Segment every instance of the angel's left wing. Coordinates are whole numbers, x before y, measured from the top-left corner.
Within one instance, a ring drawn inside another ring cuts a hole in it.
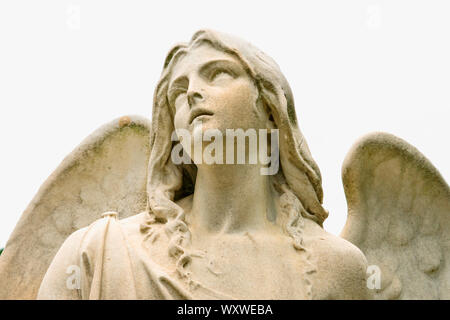
[[[357,245],[367,257],[369,265],[373,265],[371,272],[380,272],[381,279],[380,288],[374,287],[376,299],[450,299],[450,190],[448,185],[435,167],[415,148],[401,139],[386,133],[372,133],[360,139],[352,148],[345,159],[342,169],[342,175],[348,207],[348,219],[340,236]]]
[[[22,215],[7,243],[4,251],[0,257],[0,299],[35,299],[41,282],[55,254],[66,238],[75,231],[90,224],[101,217],[104,211],[117,211],[122,218],[144,211],[146,206],[146,191],[147,167],[150,150],[149,143],[150,120],[137,116],[124,116],[101,127],[84,140],[75,150],[67,156],[41,187]]]

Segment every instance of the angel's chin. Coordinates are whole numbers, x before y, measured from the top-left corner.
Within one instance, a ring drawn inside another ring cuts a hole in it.
[[[225,130],[221,130],[223,126],[214,119],[214,117],[210,115],[202,115],[200,116],[195,118],[191,124],[190,127],[191,132],[196,133],[194,132],[198,132],[201,130],[202,134],[205,134],[207,131],[212,130],[217,131],[217,130],[225,132]]]
[[[194,118],[190,125],[191,128],[196,128],[200,127],[205,128],[205,124],[211,121],[211,115],[201,115],[195,118]],[[211,129],[213,128],[208,128]],[[203,130],[204,132],[204,129]]]

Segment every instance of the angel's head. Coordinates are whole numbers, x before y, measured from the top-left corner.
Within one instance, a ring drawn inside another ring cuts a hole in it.
[[[173,116],[175,130],[183,129],[192,134],[201,125],[202,131],[206,132],[210,129],[219,130],[222,134],[226,134],[226,129],[261,129],[271,127],[272,120],[268,117],[269,113],[264,107],[259,95],[259,91],[256,83],[239,59],[235,56],[215,48],[207,42],[194,42],[190,48],[180,49],[176,52],[168,69],[168,81],[167,100]]]
[[[184,220],[184,211],[174,202],[195,192],[195,183],[197,168],[196,163],[176,165],[171,158],[172,149],[176,144],[170,139],[175,129],[185,129],[192,132],[201,121],[203,130],[216,129],[223,132],[227,128],[279,129],[279,153],[280,169],[276,175],[270,177],[277,186],[280,195],[298,203],[295,207],[299,215],[312,220],[321,225],[327,216],[327,212],[322,206],[322,192],[320,171],[311,156],[306,142],[298,127],[292,93],[287,81],[274,61],[254,46],[238,38],[210,30],[203,30],[194,34],[190,42],[177,45],[168,52],[160,80],[155,90],[150,144],[151,150],[148,171],[148,209],[156,219],[177,224]]]

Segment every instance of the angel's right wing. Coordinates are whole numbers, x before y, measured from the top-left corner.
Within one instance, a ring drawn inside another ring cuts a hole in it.
[[[448,185],[435,167],[415,148],[401,139],[386,133],[374,133],[361,138],[352,148],[345,159],[342,169],[342,175],[348,207],[348,218],[341,236],[355,244],[364,252],[370,265],[374,266],[371,272],[381,271],[381,286],[374,292],[377,299],[450,299],[450,190]]]
[[[22,215],[7,243],[4,251],[0,257],[0,299],[35,299],[42,279],[58,249],[70,234],[100,218],[104,211],[117,211],[120,219],[144,211],[146,207],[146,187],[148,158],[150,152],[149,141],[150,120],[136,116],[124,116],[101,127],[87,138],[70,154],[62,162],[41,187]]]

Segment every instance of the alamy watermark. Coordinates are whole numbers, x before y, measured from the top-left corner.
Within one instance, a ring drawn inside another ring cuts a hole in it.
[[[79,30],[81,26],[81,20],[80,11],[81,13],[80,5],[76,4],[69,4],[66,8],[66,24],[69,30]]]
[[[80,289],[81,287],[81,269],[79,266],[75,265],[71,265],[67,267],[66,272],[69,275],[66,280],[66,288],[70,290]]]
[[[176,164],[190,164],[193,162],[196,164],[260,164],[264,166],[260,170],[260,175],[275,175],[279,169],[279,133],[278,129],[271,129],[270,132],[266,129],[261,129],[257,130],[251,128],[244,131],[243,129],[225,129],[225,136],[219,129],[208,129],[203,132],[201,122],[194,130],[192,134],[186,129],[177,129],[172,133],[171,140],[180,142],[173,147],[171,154],[172,162]],[[269,132],[270,134],[270,143],[269,142]],[[268,151],[270,144],[270,153]],[[207,142],[206,146],[203,145]]]
[[[377,4],[372,4],[367,7],[366,16],[366,24],[369,30],[377,30],[381,28],[382,24],[382,13],[381,6]]]
[[[366,282],[367,288],[373,290],[377,290],[381,289],[381,270],[379,266],[375,265],[369,265],[367,268],[366,273],[368,276]]]

